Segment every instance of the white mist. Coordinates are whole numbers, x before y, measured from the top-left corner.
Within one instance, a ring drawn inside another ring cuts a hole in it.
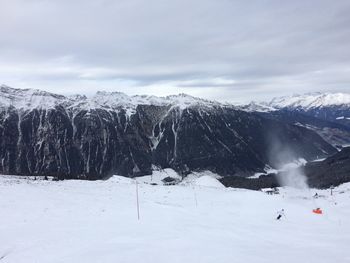
[[[279,172],[277,175],[277,179],[282,186],[288,186],[300,189],[308,189],[307,179],[304,173],[303,168],[306,162],[304,159],[298,159],[297,161],[290,163],[285,164],[283,165],[279,168]]]

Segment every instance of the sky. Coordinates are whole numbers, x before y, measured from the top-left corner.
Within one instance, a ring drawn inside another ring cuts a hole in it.
[[[79,94],[92,95],[98,90],[123,92],[129,94],[149,94],[161,96],[182,93],[209,99],[231,102],[269,99],[276,96],[313,92],[350,92],[350,0],[295,0],[291,1],[277,0],[178,0],[174,1],[160,0],[0,0],[0,83],[16,88],[34,88],[62,94]]]

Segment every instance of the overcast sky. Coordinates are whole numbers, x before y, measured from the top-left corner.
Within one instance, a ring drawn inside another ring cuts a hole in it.
[[[0,0],[0,83],[17,88],[36,88],[63,94],[80,93],[90,95],[98,90],[121,91],[130,94],[146,94],[163,95],[183,93],[206,98],[232,102],[268,99],[275,96],[318,91],[350,92],[350,0],[344,0],[255,0],[171,0]]]

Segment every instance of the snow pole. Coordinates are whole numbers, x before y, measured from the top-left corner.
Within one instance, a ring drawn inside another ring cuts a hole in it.
[[[197,197],[195,189],[193,182],[192,183],[192,189],[193,189],[195,204],[197,208],[198,206]]]
[[[138,184],[137,180],[135,180],[136,184],[135,183],[136,187],[136,199],[137,213],[138,220],[140,220],[139,204],[138,189]]]

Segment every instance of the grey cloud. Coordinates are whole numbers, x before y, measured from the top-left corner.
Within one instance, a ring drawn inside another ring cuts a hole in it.
[[[209,0],[172,1],[156,0],[145,1],[139,0],[95,0],[91,1],[45,0],[1,0],[0,5],[2,12],[0,19],[0,82],[22,87],[27,86],[65,92],[64,86],[84,92],[83,85],[91,90],[102,89],[106,86],[126,92],[138,90],[144,93],[152,93],[156,85],[163,87],[164,93],[186,92],[210,98],[243,98],[272,96],[297,90],[306,91],[324,90],[343,91],[349,83],[350,51],[348,47],[350,40],[350,2],[343,0],[333,1],[325,0],[295,1],[261,0],[257,1]],[[229,83],[217,81],[225,78]],[[324,72],[318,75],[314,72]]]

